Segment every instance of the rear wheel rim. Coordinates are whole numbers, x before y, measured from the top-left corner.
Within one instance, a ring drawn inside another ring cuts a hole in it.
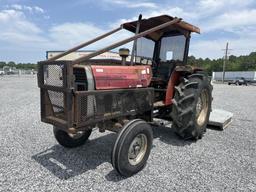
[[[207,117],[209,105],[209,100],[208,93],[206,89],[203,89],[199,96],[198,101],[196,105],[196,121],[199,126],[202,126],[205,122]]]
[[[136,165],[140,163],[143,159],[146,153],[148,144],[147,138],[145,134],[138,134],[133,140],[131,143],[129,147],[128,154],[128,160],[131,165]]]

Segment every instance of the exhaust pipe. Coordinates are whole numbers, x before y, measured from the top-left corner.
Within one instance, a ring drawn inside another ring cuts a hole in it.
[[[119,54],[122,59],[122,65],[126,65],[126,59],[129,55],[129,49],[125,48],[121,48],[120,50],[119,48]]]

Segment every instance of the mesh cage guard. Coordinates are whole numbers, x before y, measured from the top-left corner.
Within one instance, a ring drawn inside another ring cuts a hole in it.
[[[61,128],[65,129],[69,128],[73,126],[73,92],[74,88],[73,87],[74,82],[73,71],[72,65],[70,61],[52,61],[50,62],[44,61],[38,63],[38,85],[41,90],[41,121],[52,124],[60,127]]]

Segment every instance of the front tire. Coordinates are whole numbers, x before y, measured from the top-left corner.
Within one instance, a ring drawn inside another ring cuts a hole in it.
[[[88,139],[91,134],[92,130],[93,129],[91,129],[84,131],[80,131],[75,134],[70,134],[66,132],[55,126],[53,128],[53,132],[55,137],[59,144],[67,148],[73,148],[78,147],[84,144]]]
[[[173,101],[173,106],[171,116],[172,116],[173,124],[172,126],[177,134],[184,139],[194,139],[196,140],[201,138],[206,131],[206,127],[208,123],[211,110],[212,94],[212,86],[209,81],[207,75],[202,73],[196,73],[189,76],[188,79],[184,78],[180,84],[175,88],[175,95]]]
[[[116,141],[112,151],[111,160],[113,166],[120,175],[127,177],[131,176],[143,169],[145,166],[150,153],[152,144],[153,136],[152,129],[150,125],[144,121],[139,119],[135,119],[127,123],[119,133]]]

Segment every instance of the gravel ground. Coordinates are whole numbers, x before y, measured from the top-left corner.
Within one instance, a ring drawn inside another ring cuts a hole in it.
[[[94,131],[90,139],[84,146],[74,149],[66,149],[57,144],[53,136],[51,126],[40,122],[39,105],[39,90],[36,86],[36,77],[4,77],[0,78],[0,182],[0,191],[121,191],[256,191],[256,111],[256,86],[243,87],[222,85],[214,85],[214,98],[213,107],[225,109],[234,113],[234,120],[230,127],[222,131],[208,129],[203,139],[197,142],[181,141],[175,135],[172,129],[159,127],[154,129],[154,139],[152,151],[145,169],[133,177],[127,178],[120,177],[113,169],[110,162],[110,154],[116,135],[110,132],[102,133]]]

